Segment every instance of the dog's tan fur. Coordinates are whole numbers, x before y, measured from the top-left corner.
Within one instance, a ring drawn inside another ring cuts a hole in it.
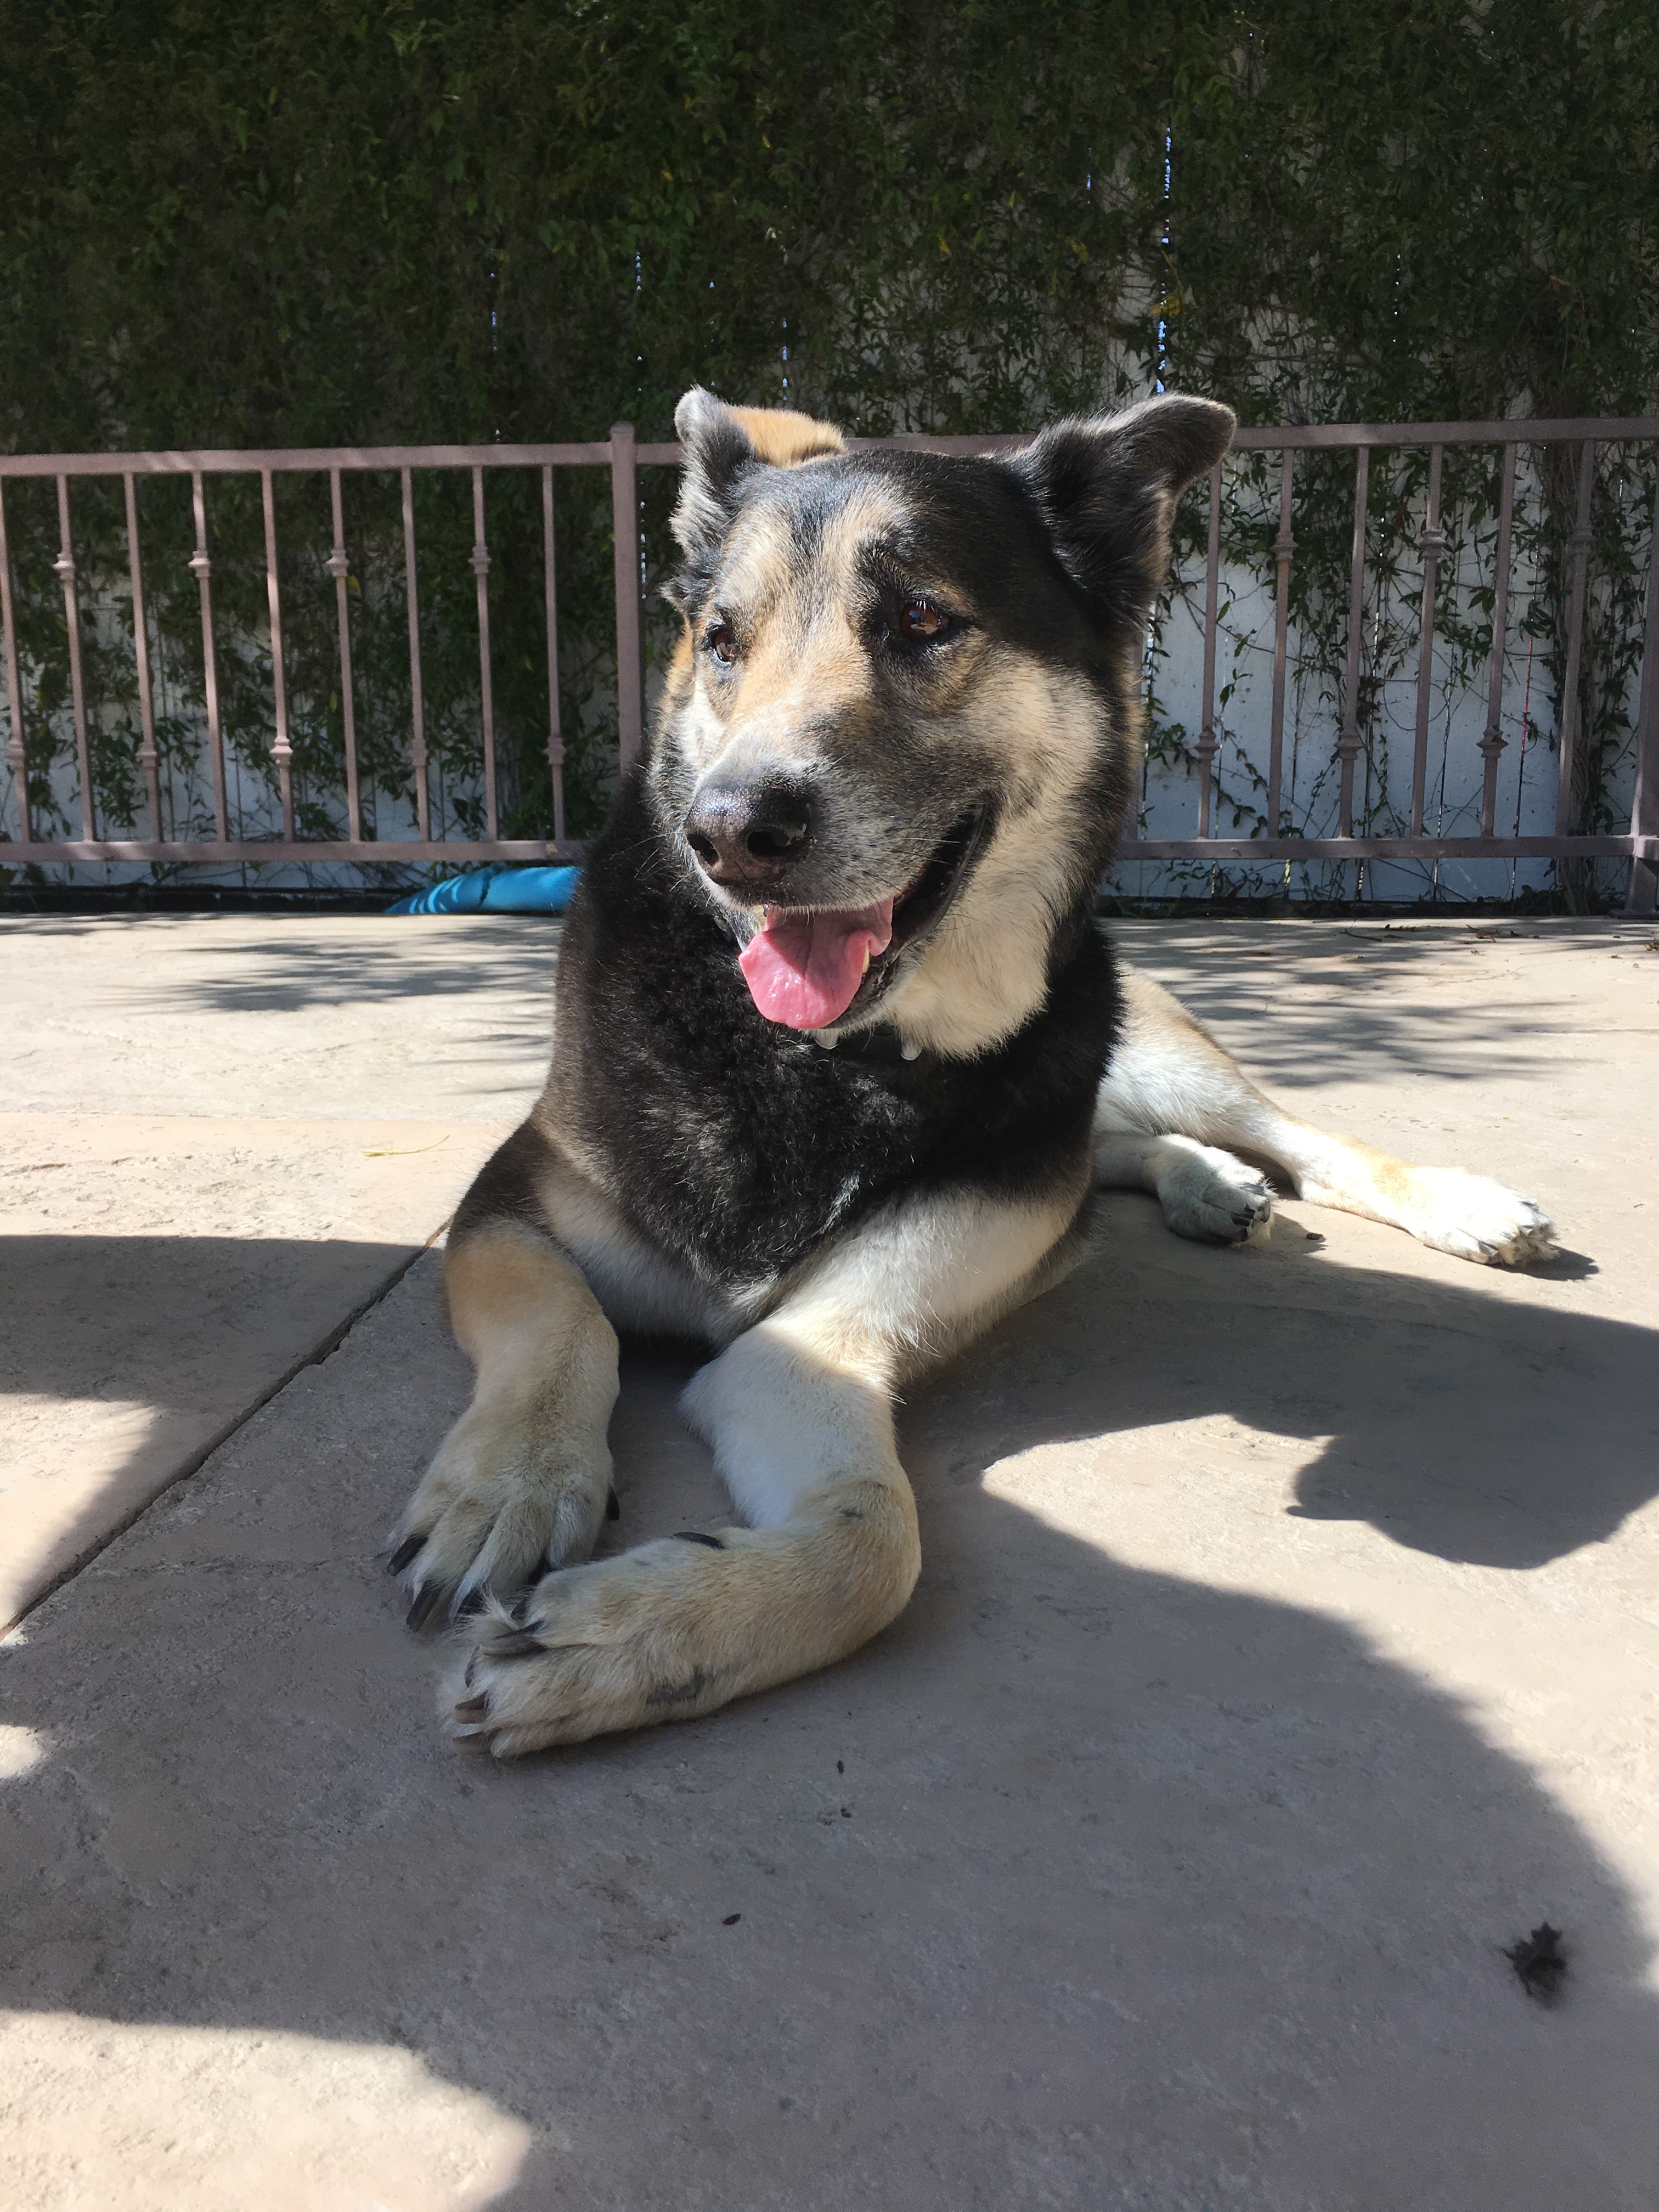
[[[902,1198],[781,1278],[738,1292],[711,1288],[644,1246],[571,1133],[540,1108],[525,1132],[539,1225],[483,1219],[454,1237],[445,1265],[454,1334],[477,1368],[477,1392],[413,1502],[404,1524],[426,1538],[415,1579],[453,1584],[459,1598],[510,1589],[553,1564],[515,1613],[492,1595],[445,1697],[456,1735],[481,1736],[499,1756],[704,1712],[842,1657],[893,1619],[908,1599],[921,1560],[915,1507],[893,1442],[893,1393],[1064,1273],[1075,1258],[1079,1189],[1029,1206],[987,1199]],[[1305,1199],[1396,1224],[1440,1249],[1513,1266],[1548,1256],[1554,1232],[1535,1206],[1481,1176],[1414,1167],[1300,1121],[1265,1097],[1167,992],[1129,977],[1124,1030],[1098,1099],[1094,1169],[1099,1184],[1153,1191],[1178,1232],[1233,1241],[1268,1233],[1273,1197],[1254,1162],[1267,1161]],[[1042,998],[1044,935],[1026,924],[1055,892],[1045,878],[1070,794],[1066,701],[1048,677],[1008,652],[965,664],[957,724],[991,744],[1006,726],[1052,733],[1025,764],[1026,798],[911,977],[893,993],[890,1017],[909,1044],[969,1055],[1017,1029]],[[684,1401],[747,1525],[720,1529],[714,1544],[666,1538],[586,1565],[611,1476],[605,1431],[617,1389],[616,1326],[696,1331],[720,1347]],[[759,651],[746,682],[747,710],[789,715],[834,684],[847,653],[830,590],[814,616]],[[744,409],[741,420],[764,458],[787,466],[842,450],[840,434],[806,417]],[[714,702],[697,708],[694,741],[719,751],[724,724]],[[696,678],[688,647],[670,672],[670,699],[684,704]],[[1018,686],[1042,683],[1042,714],[1015,710]]]

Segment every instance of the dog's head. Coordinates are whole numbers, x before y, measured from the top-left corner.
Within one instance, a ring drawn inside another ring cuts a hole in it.
[[[757,1007],[773,1021],[822,1032],[891,1019],[909,1043],[959,1055],[983,1050],[1014,1031],[1042,1001],[1054,928],[1093,893],[1139,772],[1139,685],[1148,615],[1165,568],[1176,500],[1227,450],[1235,421],[1225,407],[1186,396],[1154,399],[1116,417],[1060,423],[1010,460],[845,447],[838,433],[801,416],[732,409],[694,389],[676,412],[686,459],[674,525],[685,566],[668,591],[687,623],[653,740],[648,785],[660,824],[687,875],[746,942],[740,963]]]

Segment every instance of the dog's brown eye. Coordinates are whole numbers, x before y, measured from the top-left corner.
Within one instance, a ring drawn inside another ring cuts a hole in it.
[[[898,623],[900,633],[905,639],[915,641],[933,641],[945,634],[951,627],[950,617],[924,599],[914,599],[906,602],[901,610]]]
[[[730,623],[721,623],[714,627],[708,634],[706,641],[708,648],[724,666],[732,665],[738,658],[738,642],[735,631]]]

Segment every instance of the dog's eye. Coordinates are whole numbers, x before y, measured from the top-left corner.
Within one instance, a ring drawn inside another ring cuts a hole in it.
[[[951,617],[923,599],[916,598],[906,601],[901,610],[898,619],[899,633],[908,641],[932,642],[946,635],[951,627]]]
[[[722,665],[729,667],[734,664],[738,657],[738,641],[735,631],[731,623],[722,622],[714,626],[708,634],[705,641],[708,648]]]

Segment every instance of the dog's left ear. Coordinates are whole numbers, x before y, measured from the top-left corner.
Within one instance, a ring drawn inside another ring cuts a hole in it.
[[[695,386],[684,394],[675,409],[675,428],[684,452],[678,501],[672,521],[672,533],[692,563],[706,562],[724,539],[741,503],[744,479],[762,465],[761,458],[738,412],[703,387]]]
[[[1231,446],[1237,418],[1225,405],[1184,394],[1152,398],[1115,417],[1063,422],[1047,430],[1012,465],[1036,500],[1060,563],[1109,621],[1136,628],[1144,622],[1166,570],[1175,506],[1187,486],[1214,467]]]
[[[683,447],[682,481],[671,527],[687,559],[688,573],[663,585],[664,596],[684,612],[713,572],[715,558],[757,472],[842,453],[845,442],[837,428],[794,410],[729,406],[700,386],[685,392],[675,411],[675,427]]]

